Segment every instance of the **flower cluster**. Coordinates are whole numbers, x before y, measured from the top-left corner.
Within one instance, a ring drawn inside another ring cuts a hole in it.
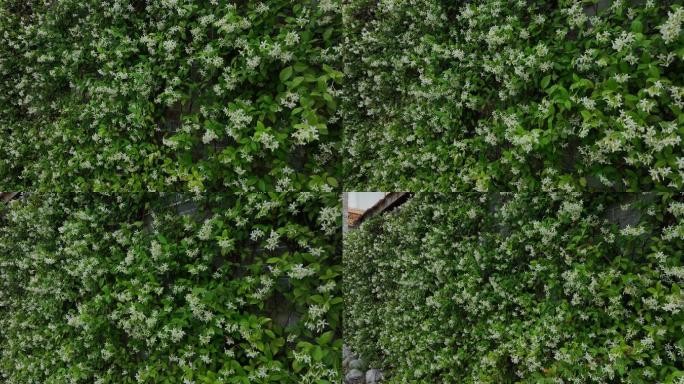
[[[154,383],[339,383],[341,359],[341,231],[329,232],[320,228],[319,220],[340,203],[336,193],[204,194],[51,194],[35,193],[0,208],[0,382],[7,383],[85,384]],[[278,234],[278,247],[268,247],[271,238],[258,233]]]
[[[343,5],[345,91],[341,97],[344,123],[345,183],[351,189],[367,190],[456,191],[636,191],[684,188],[684,150],[682,142],[684,117],[684,9],[680,1],[566,0],[556,2],[487,0],[474,2],[447,2],[432,0],[370,2],[354,0]]]
[[[418,193],[393,212],[371,218],[345,236],[344,253],[345,340],[354,350],[391,374],[390,383],[684,383],[684,289],[684,195],[646,193],[604,194],[562,194],[464,193],[454,194]]]
[[[333,67],[341,58],[339,46],[341,17],[338,0],[316,1],[269,0],[244,2],[183,0],[145,1],[123,0],[43,2],[10,0],[0,5],[0,183],[6,190],[167,191],[330,191],[339,177],[340,116],[337,107],[338,89],[342,73]]]

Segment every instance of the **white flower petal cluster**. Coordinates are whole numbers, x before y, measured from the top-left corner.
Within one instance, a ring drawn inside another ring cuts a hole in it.
[[[684,347],[681,343],[684,307],[684,262],[681,257],[684,246],[684,194],[627,193],[623,194],[426,193],[415,193],[408,201],[393,211],[371,218],[344,236],[345,341],[374,365],[389,374],[387,383],[556,383],[673,382],[684,355]]]
[[[168,0],[158,1],[106,0],[101,1],[61,0],[58,5],[44,1],[17,3],[0,3],[0,183],[4,190],[135,191],[316,191],[329,187],[328,177],[338,178],[341,129],[339,89],[343,75],[339,69],[342,16],[339,1],[252,0],[242,3],[231,1]],[[287,170],[296,173],[283,182]]]
[[[679,2],[648,1],[642,4],[621,0],[591,2],[574,0],[556,2],[491,0],[460,2],[425,0],[371,2],[354,0],[343,3],[346,39],[342,47],[346,80],[342,95],[344,131],[345,187],[353,190],[466,191],[568,191],[600,190],[639,191],[684,188],[682,130],[666,131],[660,127],[673,124],[681,127],[684,116],[684,94],[683,39],[684,6]],[[621,126],[627,116],[634,124],[628,130]]]
[[[335,232],[320,229],[330,207],[339,213],[338,193],[222,193],[210,194],[95,194],[33,193],[0,208],[0,381],[4,383],[104,383],[202,382],[206,377],[217,383],[252,382],[295,384],[339,381],[340,336],[342,307],[340,267],[341,225]]]

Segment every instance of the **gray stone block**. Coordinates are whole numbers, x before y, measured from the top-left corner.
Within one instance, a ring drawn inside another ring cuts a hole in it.
[[[371,369],[367,371],[365,376],[366,384],[375,384],[381,382],[384,378],[382,371],[378,369]]]
[[[363,372],[357,369],[352,369],[345,377],[345,384],[365,384],[365,376]]]
[[[367,368],[366,365],[366,363],[361,359],[353,359],[349,364],[349,368],[353,370],[353,369],[357,369],[363,371]]]

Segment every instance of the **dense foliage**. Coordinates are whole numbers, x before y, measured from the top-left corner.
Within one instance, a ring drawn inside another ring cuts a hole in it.
[[[680,33],[684,18],[684,3],[680,0],[441,1],[437,0],[378,1],[351,0],[343,7],[345,90],[343,101],[345,136],[345,180],[350,189],[431,191],[502,190],[654,190],[684,187],[684,111],[684,34]]]
[[[344,262],[345,338],[352,348],[392,375],[389,383],[684,383],[684,196],[650,194],[564,195],[462,194],[418,194],[394,212],[370,219],[345,237]]]
[[[156,0],[1,0],[0,5],[0,185],[6,190],[182,191],[229,190],[291,191],[329,189],[337,187],[340,127],[336,102],[341,73],[331,66],[341,57],[338,46],[340,17],[337,0],[306,1]]]
[[[341,356],[340,231],[338,199],[336,194],[270,194],[238,195],[225,194],[189,195],[126,194],[118,195],[78,194],[33,194],[0,209],[0,381],[7,384],[204,383],[338,383]]]

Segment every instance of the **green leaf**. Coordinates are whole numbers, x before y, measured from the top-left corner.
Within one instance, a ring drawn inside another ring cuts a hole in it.
[[[334,31],[332,27],[330,27],[325,30],[323,34],[323,37],[325,41],[329,41]]]
[[[314,361],[322,361],[323,357],[327,354],[327,351],[324,351],[320,346],[316,346],[315,348],[314,346],[311,356],[313,357]]]
[[[325,180],[327,180],[327,183],[333,187],[337,188],[339,184],[338,183],[336,179],[332,177],[329,177]]]
[[[298,72],[302,72],[306,70],[308,67],[309,66],[303,63],[299,62],[299,63],[294,64],[294,70]]]
[[[285,82],[286,80],[290,78],[293,72],[293,67],[291,66],[289,66],[281,70],[279,77],[281,81],[281,82]]]
[[[291,89],[293,89],[300,85],[304,80],[304,77],[302,76],[296,76],[298,77],[294,77],[292,81],[291,80],[288,86]]]
[[[334,336],[334,335],[333,331],[329,331],[324,333],[316,339],[318,345],[326,345],[331,341]]]

